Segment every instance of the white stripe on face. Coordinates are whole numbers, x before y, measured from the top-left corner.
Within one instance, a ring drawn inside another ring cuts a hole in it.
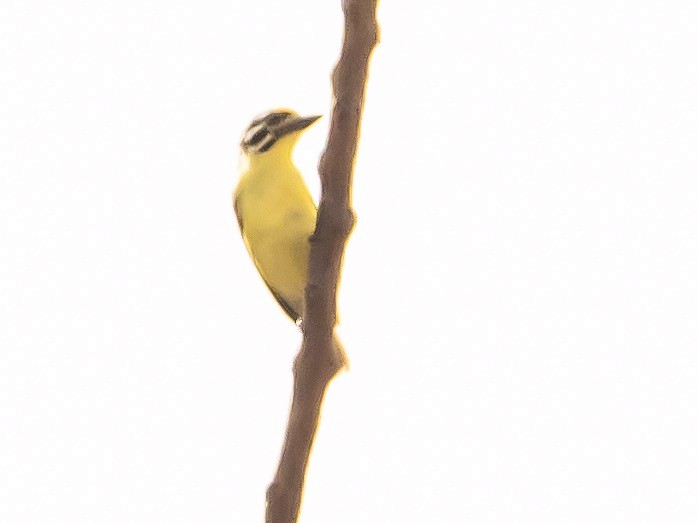
[[[249,128],[243,139],[243,143],[246,144],[252,145],[254,136],[257,132],[265,130],[265,122],[261,122]],[[259,140],[254,140],[257,141]]]
[[[257,143],[253,145],[254,149],[254,152],[263,152],[267,151],[276,140],[276,139],[272,134],[267,132],[263,139]]]
[[[259,154],[267,151],[276,143],[277,138],[271,130],[272,129],[288,118],[292,117],[294,113],[287,111],[270,111],[270,112],[256,118],[250,125],[245,134],[241,143],[244,150],[253,154]]]

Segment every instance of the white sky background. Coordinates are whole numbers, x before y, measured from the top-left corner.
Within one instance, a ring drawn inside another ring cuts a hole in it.
[[[331,385],[310,469],[302,522],[693,522],[698,520],[698,325],[698,79],[695,2],[450,2],[435,4],[382,1],[382,43],[374,54],[354,190],[358,223],[348,248],[341,296],[342,334],[353,366]],[[339,53],[342,23],[339,0],[291,2],[29,2],[3,1],[0,13],[0,522],[262,522],[265,492],[279,455],[291,390],[291,363],[300,339],[255,273],[238,233],[231,206],[241,131],[255,114],[279,105],[326,115],[330,105],[329,73]],[[300,141],[295,160],[317,189],[314,169],[328,129],[324,118]]]

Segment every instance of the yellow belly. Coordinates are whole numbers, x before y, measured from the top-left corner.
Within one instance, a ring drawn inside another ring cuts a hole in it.
[[[249,252],[260,274],[275,295],[289,305],[298,315],[302,316],[310,250],[309,239],[314,230],[316,217],[316,209],[308,190],[293,166],[289,172],[250,172],[242,179],[236,195],[236,209],[241,222],[243,237]]]

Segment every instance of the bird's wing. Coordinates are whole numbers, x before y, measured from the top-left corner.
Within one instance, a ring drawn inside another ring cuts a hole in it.
[[[233,203],[234,209],[238,223],[240,231],[244,238],[242,213],[239,208],[239,196],[236,194],[233,199]]]
[[[234,208],[241,234],[251,258],[259,272],[259,265],[252,249],[251,249],[244,232],[244,225],[241,211],[239,207],[239,197],[236,195],[233,201]],[[292,306],[277,293],[262,276],[264,282],[271,293],[281,307],[296,324],[300,318],[300,314],[293,309]]]

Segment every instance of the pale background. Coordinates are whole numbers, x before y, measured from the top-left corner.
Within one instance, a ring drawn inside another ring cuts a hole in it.
[[[695,1],[451,2],[382,2],[382,43],[374,55],[354,192],[358,224],[349,244],[341,293],[342,333],[353,366],[331,385],[308,477],[302,522],[698,522],[698,126],[697,5]],[[329,73],[339,51],[342,23],[339,0],[164,2],[3,1],[0,13],[0,521],[10,523],[75,522],[255,522],[263,519],[264,492],[277,463],[290,396],[291,363],[300,339],[258,278],[240,240],[231,208],[240,134],[254,114],[279,105],[325,115],[330,107]],[[328,128],[324,118],[300,142],[296,158],[316,192],[315,166]]]

